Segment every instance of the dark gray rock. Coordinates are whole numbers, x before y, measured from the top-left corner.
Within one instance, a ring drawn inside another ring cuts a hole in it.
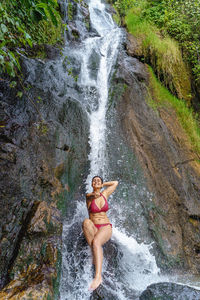
[[[2,116],[2,125],[0,128],[0,170],[1,170],[0,181],[0,287],[4,286],[8,280],[8,270],[10,271],[14,268],[14,274],[19,272],[19,264],[15,264],[19,251],[25,262],[27,253],[23,254],[20,249],[22,244],[28,247],[34,251],[33,257],[37,258],[35,262],[37,265],[42,263],[41,249],[40,248],[45,241],[44,235],[46,235],[46,241],[53,232],[52,243],[57,248],[61,247],[61,220],[57,214],[53,215],[54,207],[52,207],[51,221],[43,224],[47,224],[46,232],[35,233],[27,238],[28,232],[28,227],[36,211],[35,207],[43,201],[50,207],[51,203],[59,208],[64,210],[66,204],[61,203],[61,199],[57,202],[57,197],[68,192],[72,194],[74,186],[73,187],[70,182],[74,183],[81,178],[87,160],[88,144],[87,140],[88,132],[87,117],[78,102],[72,101],[68,97],[62,102],[55,102],[52,94],[48,91],[45,95],[36,87],[32,87],[28,94],[23,91],[24,95],[21,99],[16,96],[17,90],[10,88],[9,84],[9,80],[0,80],[0,87],[2,95],[1,99],[0,112]],[[26,264],[20,259],[20,268],[26,268]],[[41,103],[35,100],[39,96],[46,100]],[[39,82],[44,79],[41,78],[42,72],[36,74]],[[59,225],[51,227],[57,217]],[[42,237],[40,245],[34,246]],[[32,83],[36,84],[35,77]]]
[[[138,81],[145,81],[147,84],[148,78],[148,74],[146,70],[145,65],[138,60],[138,59],[125,55],[126,54],[122,52],[120,55],[119,59],[120,63],[120,67],[118,68],[115,77],[116,75],[116,79],[122,80],[123,79],[125,83],[129,84],[129,85],[133,82],[133,78],[137,78]]]
[[[47,59],[56,59],[60,54],[60,49],[57,48],[57,47],[50,45],[45,44],[44,47],[45,47],[45,51],[47,56]]]
[[[92,294],[90,298],[90,300],[116,300],[116,295],[112,294],[112,292],[107,290],[103,285],[102,285],[98,287]]]
[[[147,288],[141,295],[139,299],[142,300],[199,300],[200,298],[200,291],[190,287],[173,283],[156,283],[158,284],[153,284],[147,287]]]

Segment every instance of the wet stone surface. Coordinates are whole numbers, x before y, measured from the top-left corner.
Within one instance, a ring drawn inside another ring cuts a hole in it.
[[[180,285],[172,283],[160,283],[156,284],[153,284],[148,287],[147,288],[142,294],[139,299],[142,300],[161,300],[159,299],[168,300],[195,300],[200,299],[200,291],[187,286]]]
[[[6,299],[14,294],[18,297],[26,297],[30,294],[35,300],[42,295],[45,297],[58,295],[58,284],[60,276],[62,223],[61,210],[65,211],[67,203],[77,181],[82,179],[87,158],[87,138],[85,138],[88,134],[87,119],[79,103],[66,98],[61,102],[55,102],[53,96],[49,91],[45,95],[45,101],[41,104],[36,103],[40,114],[25,95],[20,99],[16,97],[17,91],[9,87],[9,81],[1,80],[0,87],[2,92],[1,113],[3,117],[3,125],[0,129],[0,167],[1,171],[0,196],[0,288],[5,287],[0,294],[0,298]],[[40,90],[35,86],[29,92],[29,97],[34,99],[40,95]],[[37,70],[37,62],[30,60],[26,67],[31,68],[34,73],[34,63]],[[43,78],[38,79],[39,74],[35,77],[29,77],[29,81],[36,85],[36,77],[39,83]],[[37,280],[35,280],[35,270],[37,270]],[[30,69],[25,73],[30,75]],[[39,118],[43,116],[44,122]],[[41,290],[40,294],[37,289]]]
[[[200,171],[198,157],[192,149],[189,140],[179,122],[175,112],[172,108],[166,107],[160,107],[156,112],[148,103],[148,93],[146,87],[148,84],[148,73],[143,64],[133,57],[128,57],[126,53],[121,52],[118,62],[115,80],[116,86],[124,83],[126,86],[120,98],[116,95],[114,100],[121,120],[121,125],[126,138],[133,150],[133,152],[139,159],[147,179],[149,190],[153,192],[152,203],[148,207],[144,207],[144,213],[148,221],[148,226],[160,250],[157,259],[159,266],[169,270],[173,268],[188,269],[195,274],[199,274],[199,253],[200,237],[197,233],[200,227],[199,219],[200,213]]]

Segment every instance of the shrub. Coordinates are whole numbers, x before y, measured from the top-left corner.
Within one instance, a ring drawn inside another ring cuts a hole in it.
[[[145,2],[145,7],[142,12],[143,17],[157,25],[161,29],[163,33],[168,33],[172,37],[178,41],[182,49],[184,59],[189,62],[192,67],[192,71],[197,81],[200,81],[200,42],[199,44],[200,36],[200,0],[186,0],[188,1],[180,0],[170,0],[154,1],[150,0]]]
[[[20,69],[19,59],[19,48],[31,47],[35,44],[38,44],[48,42],[51,37],[50,36],[54,28],[58,28],[60,32],[57,36],[58,41],[61,37],[61,17],[58,11],[58,5],[57,0],[11,0],[13,1],[2,0],[0,4],[0,65],[3,72],[7,72],[10,76],[15,76],[16,72],[16,69]],[[48,36],[47,32],[47,27],[51,33]],[[18,53],[16,50],[18,47]]]
[[[134,8],[129,11],[125,19],[129,32],[133,34],[137,38],[139,46],[141,49],[141,53],[144,57],[145,62],[150,63],[158,77],[173,94],[177,95],[180,99],[191,100],[191,93],[190,78],[188,70],[182,59],[182,55],[177,42],[168,37],[162,37],[158,28],[154,25],[150,23],[144,18],[141,17],[141,8]]]

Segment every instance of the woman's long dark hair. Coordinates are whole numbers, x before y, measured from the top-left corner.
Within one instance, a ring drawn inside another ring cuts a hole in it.
[[[94,179],[95,178],[100,178],[100,179],[103,185],[103,180],[101,176],[96,175],[96,177],[95,175],[92,179],[92,183]]]

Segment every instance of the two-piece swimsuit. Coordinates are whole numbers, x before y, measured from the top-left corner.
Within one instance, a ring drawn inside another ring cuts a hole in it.
[[[107,200],[105,196],[101,193],[100,192],[100,196],[102,196],[104,198],[105,202],[104,206],[100,209],[98,207],[95,202],[95,197],[92,201],[90,205],[89,210],[90,213],[94,213],[107,212],[108,210],[109,209]],[[110,225],[112,228],[112,224],[110,223],[106,223],[104,224],[94,224],[97,229],[98,229],[104,226]]]

